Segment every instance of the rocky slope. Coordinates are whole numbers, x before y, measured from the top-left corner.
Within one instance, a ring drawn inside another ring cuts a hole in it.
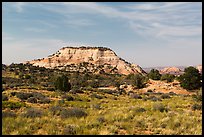
[[[115,52],[108,48],[100,47],[64,47],[58,51],[54,54],[42,59],[39,59],[31,61],[27,61],[26,63],[29,63],[34,65],[35,66],[43,67],[48,68],[53,68],[62,69],[68,71],[92,72],[95,73],[105,73],[103,72],[116,74],[116,73],[120,74],[124,74],[126,75],[132,73],[136,73],[145,74],[145,72],[140,66],[135,64],[131,64],[122,59],[115,54]]]
[[[160,71],[161,74],[171,74],[178,75],[184,72],[180,69],[176,67],[167,67],[161,70]]]
[[[199,65],[197,66],[196,67],[202,75],[202,65]]]

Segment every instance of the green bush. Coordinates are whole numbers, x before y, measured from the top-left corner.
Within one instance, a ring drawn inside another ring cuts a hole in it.
[[[8,96],[7,96],[4,94],[2,94],[2,101],[8,101]]]
[[[145,76],[143,76],[139,74],[135,74],[133,78],[133,85],[136,86],[137,89],[140,89],[145,87],[146,83],[146,81],[144,80],[146,80]]]
[[[68,77],[64,75],[60,76],[58,76],[55,81],[54,86],[55,84],[55,88],[61,91],[67,92],[70,91],[71,87],[71,85],[68,80]]]
[[[193,111],[198,110],[202,110],[202,105],[198,104],[193,104],[191,108]]]
[[[66,99],[68,101],[73,101],[75,99],[70,95],[64,95],[63,94],[62,99]]]
[[[156,80],[160,80],[161,76],[161,75],[158,70],[154,69],[152,69],[148,74],[147,76],[151,79]]]
[[[175,76],[171,74],[163,74],[161,77],[162,82],[163,81],[166,80],[168,82],[172,82],[174,80]]]
[[[179,77],[179,79],[181,87],[185,88],[183,89],[191,90],[198,89],[202,86],[201,81],[201,75],[197,69],[191,66],[187,68],[185,68],[184,73],[184,74]]]
[[[13,109],[11,110],[22,108],[20,107],[24,107],[27,105],[25,103],[17,102],[7,101],[3,101],[2,104],[2,109],[8,108]]]

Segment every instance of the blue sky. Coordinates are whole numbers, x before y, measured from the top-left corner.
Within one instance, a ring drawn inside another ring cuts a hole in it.
[[[2,62],[5,64],[17,63],[40,58],[46,57],[56,52],[61,48],[65,46],[79,46],[83,45],[90,46],[99,46],[108,47],[114,50],[117,55],[131,63],[135,63],[143,67],[170,66],[186,66],[202,64],[202,3],[200,2],[145,2],[99,2],[93,3],[83,2],[79,3],[69,2],[33,2],[4,2],[2,6]]]

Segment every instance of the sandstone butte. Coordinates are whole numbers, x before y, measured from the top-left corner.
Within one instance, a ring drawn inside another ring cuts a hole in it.
[[[176,67],[167,67],[161,70],[160,71],[161,74],[177,74],[178,72],[178,74],[183,72],[178,68]]]
[[[102,73],[107,72],[105,73],[119,74],[123,74],[127,75],[131,73],[133,73],[146,74],[146,73],[139,65],[133,64],[132,64],[117,56],[115,52],[112,50],[108,48],[104,47],[85,47],[81,46],[83,47],[64,47],[52,55],[49,56],[45,58],[32,60],[33,61],[27,61],[24,63],[28,63],[33,65],[36,66],[48,68],[54,69],[52,68],[63,69],[69,71],[89,72],[96,73]]]

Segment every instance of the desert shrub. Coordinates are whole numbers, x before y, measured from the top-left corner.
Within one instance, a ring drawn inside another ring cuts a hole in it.
[[[62,110],[64,110],[64,108],[59,106],[51,106],[49,109],[49,111],[53,114],[51,115],[55,115],[59,116]]]
[[[32,77],[28,74],[27,74],[25,75],[24,76],[25,79],[30,79]]]
[[[158,70],[154,69],[152,69],[148,74],[147,76],[151,79],[156,80],[160,80],[161,76],[161,75]]]
[[[97,118],[97,121],[100,123],[104,123],[106,121],[104,117],[102,116],[101,116]]]
[[[37,99],[35,97],[31,97],[27,99],[27,102],[32,103],[37,103]]]
[[[50,99],[47,97],[45,98],[43,98],[38,101],[38,103],[45,104],[46,104],[50,103]]]
[[[153,91],[150,89],[147,90],[148,93],[152,93]]]
[[[15,96],[17,92],[11,92],[10,94],[13,96]]]
[[[76,131],[75,127],[71,125],[67,125],[63,130],[63,133],[61,134],[66,135],[76,135],[77,132]]]
[[[201,89],[196,92],[196,94],[193,94],[192,97],[195,101],[202,101],[202,86]]]
[[[7,96],[4,94],[2,94],[2,101],[8,101],[8,96]]]
[[[145,128],[146,126],[145,121],[143,120],[138,120],[137,122],[136,120],[135,126],[141,128]]]
[[[30,93],[18,92],[16,93],[16,97],[22,100],[22,101],[26,100],[31,97],[32,97],[34,96]]]
[[[181,87],[185,88],[183,89],[191,90],[198,89],[200,88],[202,84],[201,83],[201,75],[197,69],[191,66],[186,68],[185,67],[184,74],[179,77],[179,79]]]
[[[172,95],[177,95],[175,92],[171,91],[167,94]]]
[[[198,104],[193,104],[191,108],[193,111],[198,110],[202,110],[202,105]]]
[[[139,108],[141,107],[134,109],[134,112],[145,112],[147,110],[144,108]]]
[[[92,80],[92,81],[89,85],[93,88],[98,88],[99,86],[99,81],[97,80]]]
[[[146,99],[153,101],[163,101],[161,99],[155,96],[150,96]]]
[[[14,110],[14,109],[18,109],[22,107],[25,107],[27,105],[25,103],[19,102],[5,101],[3,101],[2,104],[2,109],[8,108]]]
[[[93,103],[92,108],[99,110],[101,109],[101,108],[100,104],[94,104]]]
[[[12,111],[2,111],[2,118],[9,117],[16,117],[17,116],[16,113],[15,113]]]
[[[92,98],[103,99],[103,96],[101,96],[97,94],[93,93],[93,94],[89,96]]]
[[[163,74],[161,77],[162,82],[163,81],[166,80],[168,82],[172,82],[174,80],[175,76],[171,74]]]
[[[163,99],[165,99],[172,98],[168,95],[170,94],[162,94],[161,97]]]
[[[47,87],[47,90],[50,91],[55,91],[55,88],[51,87]]]
[[[36,99],[41,100],[47,97],[41,93],[37,92],[32,92],[34,93],[31,93],[33,97],[38,98]]]
[[[156,111],[164,112],[164,111],[168,112],[168,109],[161,103],[156,103],[154,104],[153,105],[153,110]]]
[[[69,93],[73,94],[80,93],[85,93],[83,91],[77,88],[74,88],[70,90]]]
[[[87,113],[83,110],[79,108],[68,108],[70,109],[65,109],[61,111],[60,116],[61,114],[61,118],[62,118],[77,117],[78,117],[78,118],[87,116]]]
[[[133,94],[135,92],[131,91],[128,91],[127,95]]]
[[[28,108],[25,113],[22,114],[23,117],[28,117],[26,118],[31,117],[29,118],[42,117],[43,116],[43,112],[39,109],[33,108]]]
[[[60,90],[61,91],[67,92],[70,91],[71,87],[71,85],[68,80],[68,77],[64,75],[60,76],[58,76],[55,81],[54,84],[56,89]]]
[[[63,94],[62,99],[64,99],[68,101],[73,101],[75,99],[70,95],[64,95]]]
[[[131,94],[130,93],[130,98],[137,99],[141,99],[143,98],[139,95],[135,93]]]
[[[113,94],[119,92],[116,90],[104,89],[99,89],[98,92],[106,93],[109,94]]]
[[[148,96],[152,93],[149,92],[145,92],[144,95]]]

